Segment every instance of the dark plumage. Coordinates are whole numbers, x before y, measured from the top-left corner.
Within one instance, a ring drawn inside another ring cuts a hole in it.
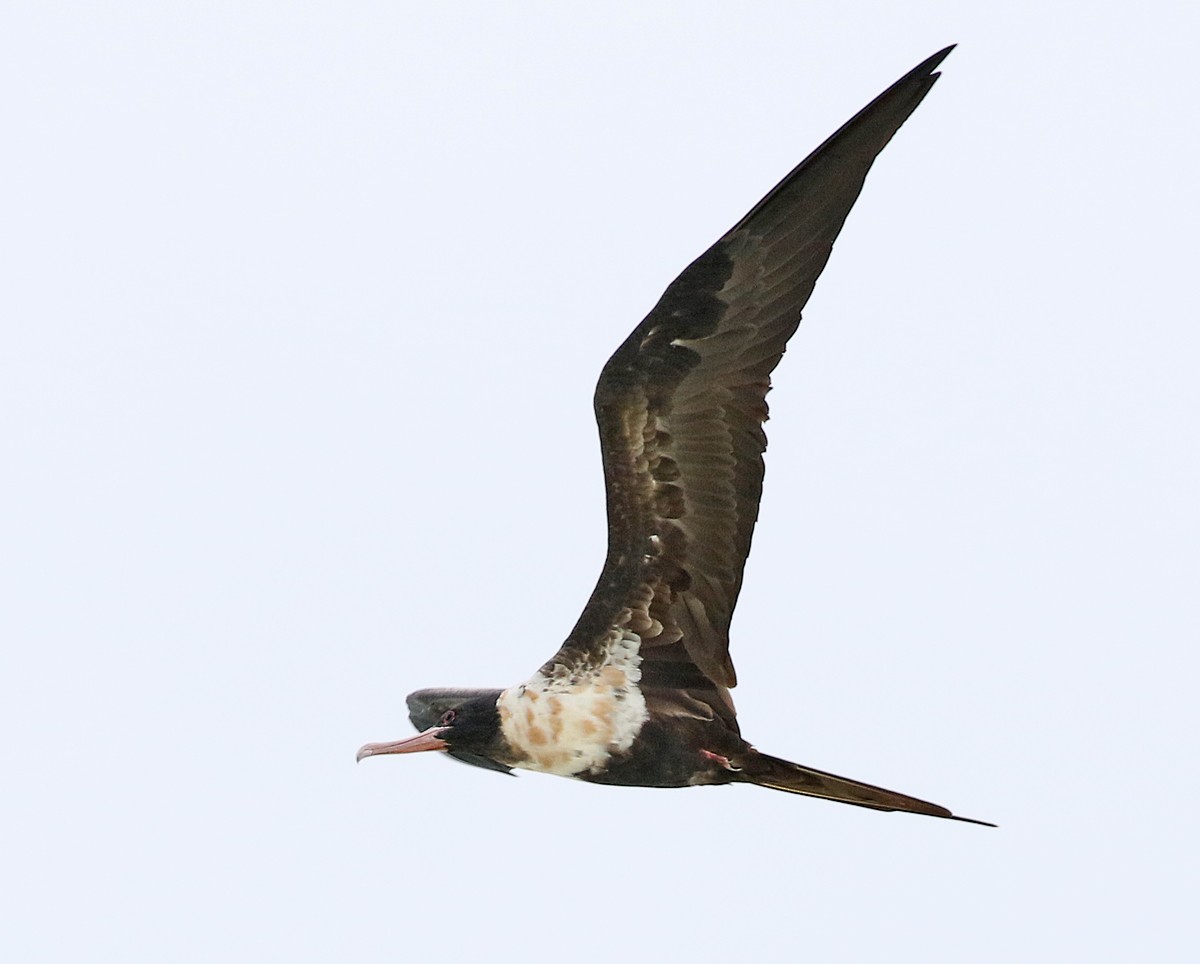
[[[503,690],[422,690],[408,696],[410,717],[422,733],[403,741],[365,746],[361,756],[442,749],[468,763],[506,771],[516,766],[602,783],[664,787],[743,782],[874,808],[952,817],[944,807],[764,755],[741,738],[729,690],[736,682],[727,639],[760,504],[769,382],[874,159],[932,87],[947,47],[899,80],[819,147],[669,286],[658,303],[605,364],[595,391],[595,407],[606,480],[609,539],[607,556],[596,587],[564,644],[528,682]]]

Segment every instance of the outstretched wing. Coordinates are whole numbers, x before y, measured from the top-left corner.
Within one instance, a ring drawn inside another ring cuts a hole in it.
[[[933,71],[952,48],[944,49],[917,67],[869,104],[790,173],[732,229],[682,273],[604,367],[594,396],[606,478],[609,537],[607,557],[598,583],[568,639],[541,672],[571,675],[603,667],[612,652],[627,649],[630,632],[639,636],[644,686],[733,687],[736,675],[728,652],[728,633],[758,512],[764,471],[766,401],[771,377],[875,158],[924,97],[939,75]]]

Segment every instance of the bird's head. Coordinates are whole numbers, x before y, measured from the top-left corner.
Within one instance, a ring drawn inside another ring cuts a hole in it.
[[[410,720],[421,732],[409,738],[391,742],[367,744],[358,751],[357,757],[359,761],[368,756],[444,750],[453,758],[472,765],[508,773],[511,768],[500,761],[505,743],[500,728],[500,719],[496,704],[501,691],[496,689],[427,689],[414,692],[407,697]]]

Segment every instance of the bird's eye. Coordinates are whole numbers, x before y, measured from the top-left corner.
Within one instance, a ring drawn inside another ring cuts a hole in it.
[[[446,726],[453,724],[456,717],[456,710],[450,709],[445,712],[440,719],[439,725]]]

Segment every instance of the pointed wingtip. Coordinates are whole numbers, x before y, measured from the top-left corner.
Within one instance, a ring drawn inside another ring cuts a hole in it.
[[[956,42],[943,48],[931,56],[916,68],[912,71],[915,74],[932,72],[957,46]]]
[[[950,53],[956,48],[957,44],[951,44],[938,51],[916,66],[897,82],[896,87],[915,80],[927,80],[930,87],[942,74],[937,69]]]

